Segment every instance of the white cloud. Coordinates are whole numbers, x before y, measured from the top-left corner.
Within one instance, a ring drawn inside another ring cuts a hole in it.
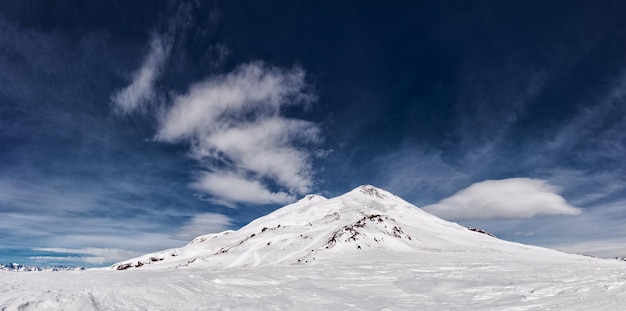
[[[621,238],[607,238],[583,241],[579,242],[554,244],[548,245],[550,247],[564,252],[608,258],[622,257],[626,256],[626,252],[624,248],[626,241],[623,237]]]
[[[543,214],[553,214],[576,215],[581,213],[580,209],[570,206],[563,197],[557,193],[557,188],[542,180],[525,178],[513,178],[501,180],[490,180],[476,183],[435,204],[426,206],[422,209],[438,216],[448,219],[478,219],[501,218],[527,218]]]
[[[198,236],[213,233],[221,232],[228,229],[232,226],[232,220],[228,217],[224,215],[215,213],[203,213],[195,216],[178,231],[178,232],[171,237],[179,240],[190,241]]]
[[[121,259],[111,260],[110,258],[97,256],[31,256],[27,258],[34,261],[45,263],[47,265],[66,265],[70,264],[73,265],[77,265],[81,263],[85,263],[93,265],[104,265],[113,262],[121,261],[125,259]],[[130,257],[126,257],[126,259],[133,257],[137,256],[132,256]]]
[[[229,74],[213,77],[192,86],[188,93],[177,97],[162,118],[156,139],[165,142],[185,142],[191,145],[191,155],[205,168],[200,178],[192,184],[194,189],[203,191],[217,197],[216,201],[228,204],[239,202],[263,204],[268,203],[285,203],[293,200],[292,194],[305,194],[313,187],[311,162],[312,152],[304,149],[304,145],[321,142],[320,128],[311,122],[284,117],[281,112],[286,106],[305,105],[313,101],[313,96],[306,92],[305,72],[298,68],[287,70],[265,66],[261,63],[250,63],[239,67]],[[267,183],[274,184],[285,191],[272,192]]]
[[[145,109],[144,107],[156,99],[156,91],[154,85],[159,76],[163,66],[168,56],[170,48],[168,42],[157,35],[153,35],[150,48],[150,52],[139,69],[133,75],[132,82],[125,88],[115,93],[111,98],[117,112],[122,114],[126,114]]]
[[[125,260],[131,258],[141,255],[141,253],[122,249],[108,248],[82,248],[78,249],[70,248],[37,248],[33,250],[39,251],[57,253],[62,253],[73,254],[68,256],[40,256],[30,259],[41,260],[47,259],[62,260],[66,261],[83,262],[98,265]],[[76,255],[87,255],[85,256],[74,256]]]
[[[250,119],[254,120],[265,117],[278,115],[281,107],[301,102],[310,98],[306,93],[302,92],[305,87],[304,72],[298,68],[286,71],[275,68],[268,68],[259,63],[251,63],[239,67],[229,74],[210,78],[206,81],[193,85],[188,94],[176,98],[174,104],[164,118],[157,138],[166,141],[173,141],[192,138],[208,133],[225,129],[233,123],[245,122]]]
[[[295,192],[303,193],[309,190],[311,186],[309,156],[308,152],[299,149],[292,145],[292,141],[299,139],[301,141],[316,141],[319,132],[316,126],[308,121],[293,120],[277,117],[273,117],[253,123],[240,124],[216,133],[209,133],[195,146],[193,151],[196,156],[213,158],[224,155],[239,168],[264,177],[274,179],[280,184]]]
[[[226,172],[214,173],[204,172],[200,178],[190,186],[194,189],[208,193],[218,198],[217,203],[221,203],[228,206],[230,202],[238,202],[256,204],[283,203],[287,203],[295,200],[295,197],[285,192],[270,192],[266,186],[255,180],[250,180],[236,174]]]
[[[381,183],[384,187],[416,204],[420,202],[433,202],[433,200],[452,193],[459,188],[459,184],[466,182],[468,175],[447,163],[442,158],[441,153],[436,151],[426,152],[417,148],[402,148],[402,149],[391,151],[384,155],[371,161],[382,179]]]
[[[169,30],[162,34],[153,36],[149,53],[129,85],[110,97],[117,113],[126,114],[138,111],[154,113],[159,122],[155,140],[162,142],[189,144],[190,156],[200,163],[200,178],[193,183],[194,188],[214,196],[211,201],[230,206],[239,203],[286,203],[296,195],[309,193],[313,186],[312,158],[322,152],[307,149],[321,141],[320,129],[315,123],[288,117],[283,113],[287,108],[297,106],[305,107],[316,98],[308,89],[305,79],[305,72],[300,68],[284,69],[268,66],[259,61],[241,65],[229,73],[213,76],[192,85],[183,94],[157,90],[156,85],[169,57],[178,50],[174,43],[185,40],[178,30],[187,27],[188,7],[180,6],[177,15],[169,21]],[[215,55],[214,63],[222,63],[228,52],[227,47],[219,44],[212,48]],[[233,184],[245,185],[251,193],[243,195],[239,193],[226,193],[224,189],[231,189]],[[170,102],[160,101],[159,94],[175,94]],[[228,183],[224,185],[213,185],[208,182]],[[220,180],[214,176],[226,177]]]

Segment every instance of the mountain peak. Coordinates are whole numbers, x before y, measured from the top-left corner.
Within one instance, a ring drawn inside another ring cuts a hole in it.
[[[314,202],[323,201],[327,200],[327,198],[323,196],[315,194],[308,194],[298,201],[299,202]]]
[[[424,252],[489,252],[495,250],[504,253],[519,253],[521,249],[539,249],[501,240],[441,219],[420,209],[387,191],[370,185],[363,185],[343,195],[329,199],[316,195],[307,195],[302,199],[255,220],[238,230],[202,236],[183,247],[150,254],[116,264],[112,267],[119,270],[134,268],[177,268],[191,266],[222,268],[247,266],[297,264],[310,264],[317,261],[331,261],[348,256],[365,256],[354,252],[372,252],[372,257],[377,252],[419,253]]]
[[[387,191],[372,185],[361,185],[353,190],[352,192],[357,191],[370,196],[375,197],[382,199],[389,197],[394,197],[394,195]]]

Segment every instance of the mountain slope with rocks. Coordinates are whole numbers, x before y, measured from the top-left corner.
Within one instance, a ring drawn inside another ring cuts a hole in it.
[[[238,230],[200,236],[183,247],[144,255],[106,268],[90,270],[29,273],[0,272],[0,304],[2,310],[311,310],[620,310],[626,303],[626,266],[623,261],[598,259],[500,240],[477,228],[466,228],[431,215],[386,191],[370,186],[363,186],[330,200],[319,196],[309,196],[258,219]]]
[[[268,215],[259,218],[237,231],[228,231],[198,237],[184,247],[148,254],[112,265],[116,270],[185,267],[192,265],[216,268],[274,265],[309,264],[322,260],[331,261],[335,258],[351,255],[366,256],[376,256],[377,252],[391,252],[412,256],[424,252],[499,252],[505,254],[541,256],[565,256],[556,251],[499,240],[482,229],[465,227],[443,220],[424,211],[385,190],[368,185],[357,188],[343,195],[330,199],[315,195],[309,195],[297,202],[279,209]]]

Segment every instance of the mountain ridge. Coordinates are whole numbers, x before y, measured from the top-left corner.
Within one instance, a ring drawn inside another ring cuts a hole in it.
[[[556,251],[497,239],[482,229],[465,227],[446,221],[424,211],[388,191],[369,185],[362,185],[344,194],[330,199],[317,195],[308,195],[296,202],[285,206],[269,214],[256,219],[240,229],[199,236],[183,247],[148,254],[114,264],[111,268],[121,270],[136,268],[181,268],[190,266],[220,268],[290,264],[306,264],[331,261],[338,256],[375,256],[375,252],[392,252],[401,255],[417,256],[422,252],[475,252],[496,251],[502,253],[542,256],[548,254],[553,255]]]

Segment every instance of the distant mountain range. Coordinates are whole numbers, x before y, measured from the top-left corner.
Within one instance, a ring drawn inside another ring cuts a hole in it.
[[[85,268],[81,266],[43,266],[23,265],[16,263],[11,263],[6,265],[4,264],[0,264],[0,271],[17,271],[21,272],[42,271],[69,271],[84,270]]]

